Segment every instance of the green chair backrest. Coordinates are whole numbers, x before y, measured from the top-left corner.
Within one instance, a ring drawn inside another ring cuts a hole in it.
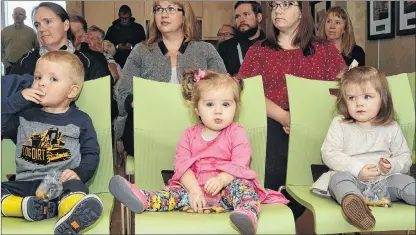
[[[8,181],[7,177],[5,177],[9,174],[14,174],[16,173],[15,152],[16,148],[15,145],[12,140],[8,139],[3,139],[1,142],[1,181]]]
[[[286,79],[290,106],[291,120],[289,140],[288,167],[286,185],[311,185],[313,182],[310,168],[311,164],[323,164],[321,158],[321,148],[331,122],[333,117],[337,115],[335,107],[336,97],[330,94],[329,89],[337,88],[337,81],[327,81],[313,80],[295,77],[290,75],[286,75]],[[405,136],[410,149],[413,149],[414,141],[414,132],[415,124],[414,107],[412,103],[411,93],[406,74],[402,74],[394,76],[388,77],[389,84],[396,113],[398,117],[400,125]]]
[[[409,80],[408,75],[404,73],[387,77],[389,84],[390,89],[397,118],[407,142],[408,145],[411,151],[415,149],[415,107],[413,102],[413,98],[411,89],[409,85]],[[414,164],[416,161],[414,154],[412,158]]]
[[[108,185],[110,178],[114,175],[113,170],[112,143],[111,136],[111,127],[110,76],[105,77],[85,82],[81,93],[76,103],[80,110],[84,111],[91,117],[97,136],[100,147],[100,162],[97,170],[95,174],[88,184],[90,193],[95,193],[108,192]],[[6,169],[7,174],[15,174],[15,145],[9,140],[2,140],[2,173],[5,166],[14,165],[14,171]],[[14,157],[5,158],[5,156],[12,156]]]
[[[148,190],[159,190],[163,185],[163,180],[161,174],[161,170],[173,170],[176,147],[180,137],[186,128],[200,122],[187,102],[184,100],[181,93],[181,86],[177,84],[164,83],[138,78],[133,78],[134,107],[134,134],[135,154],[134,158],[135,164],[135,183],[142,188]],[[253,154],[251,164],[251,168],[257,172],[259,180],[263,185],[264,179],[267,125],[263,87],[261,77],[254,77],[256,78],[244,79],[245,85],[242,95],[242,106],[240,110],[240,115],[236,121],[245,128],[248,134]]]
[[[100,161],[96,172],[92,179],[88,182],[90,193],[98,193],[109,192],[108,186],[110,178],[114,175],[113,164],[113,157],[111,132],[111,86],[110,75],[99,79],[90,80],[84,83],[83,89],[76,103],[80,110],[84,111],[91,117],[97,136],[100,149]]]
[[[416,110],[416,93],[415,95],[416,91],[415,92],[416,88],[416,72],[412,72],[414,73],[408,73],[407,75],[409,80],[410,88],[412,92],[413,100],[415,107]]]

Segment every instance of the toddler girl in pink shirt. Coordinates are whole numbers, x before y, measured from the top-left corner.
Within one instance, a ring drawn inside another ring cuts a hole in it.
[[[190,101],[195,112],[199,116],[201,123],[188,128],[183,133],[177,146],[175,158],[174,174],[168,185],[163,190],[154,192],[139,189],[120,176],[114,176],[110,182],[110,192],[121,202],[137,214],[146,211],[164,211],[179,210],[187,206],[199,212],[208,207],[220,206],[231,212],[229,217],[231,221],[239,230],[243,234],[255,234],[260,210],[259,203],[282,203],[287,204],[288,200],[281,194],[275,191],[262,189],[258,181],[255,172],[251,170],[249,166],[252,153],[247,135],[243,127],[233,122],[240,105],[240,94],[243,88],[241,80],[235,79],[226,74],[222,74],[211,71],[192,70],[184,73],[182,84],[182,92],[185,99]]]

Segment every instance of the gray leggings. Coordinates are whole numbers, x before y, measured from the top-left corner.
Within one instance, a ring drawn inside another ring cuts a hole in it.
[[[347,194],[354,194],[361,195],[364,190],[366,186],[365,184],[351,174],[347,172],[337,172],[331,176],[329,187],[329,191],[332,197],[335,198],[340,205],[342,200]],[[391,201],[395,201],[402,200],[408,204],[415,205],[415,187],[416,183],[414,178],[408,175],[396,174],[397,175],[392,175],[386,178],[387,188]]]

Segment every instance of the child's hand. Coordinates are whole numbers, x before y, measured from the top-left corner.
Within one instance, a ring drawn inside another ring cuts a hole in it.
[[[378,164],[381,172],[382,174],[386,174],[390,171],[392,167],[390,162],[386,159],[385,158],[381,158]]]
[[[189,193],[189,198],[190,204],[194,212],[202,211],[206,206],[207,204],[204,194],[200,188],[197,189],[197,190],[190,192]]]
[[[213,196],[217,194],[224,186],[223,182],[218,178],[216,177],[212,177],[214,178],[210,178],[205,184],[205,185],[204,189],[207,194],[211,194]]]
[[[32,88],[26,88],[21,91],[22,96],[28,101],[35,102],[33,103],[40,104],[43,95],[44,97],[45,93],[39,90]]]
[[[38,188],[36,191],[35,196],[36,194],[36,197],[46,200],[44,199],[48,199],[46,197],[46,193],[42,190]]]
[[[61,174],[60,178],[62,183],[63,183],[69,180],[80,180],[79,176],[72,170],[67,169],[65,170],[61,173]]]
[[[377,179],[380,175],[380,171],[378,170],[376,165],[372,164],[366,164],[361,170],[359,174],[359,179],[362,181],[373,181]]]

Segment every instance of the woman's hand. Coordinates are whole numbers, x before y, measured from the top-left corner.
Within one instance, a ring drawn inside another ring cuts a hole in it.
[[[284,127],[289,127],[290,125],[290,113],[288,111],[284,110],[282,110],[277,121]]]
[[[205,208],[207,204],[203,191],[199,188],[189,192],[189,200],[191,208],[196,212],[201,211]]]

